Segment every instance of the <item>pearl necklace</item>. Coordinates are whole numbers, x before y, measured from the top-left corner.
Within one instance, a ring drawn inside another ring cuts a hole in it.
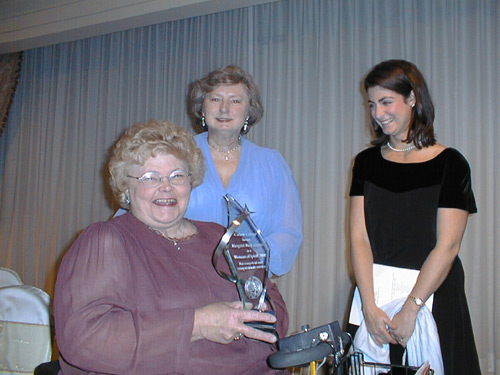
[[[232,152],[238,150],[241,145],[241,138],[239,135],[237,145],[231,149],[226,151],[224,150],[222,150],[215,146],[211,144],[210,143],[208,137],[207,140],[209,146],[218,152],[224,155],[225,160],[228,161],[229,161],[229,154]]]
[[[390,143],[389,141],[386,143],[387,147],[393,151],[398,152],[404,152],[409,151],[413,149],[414,149],[415,145],[412,145],[408,147],[401,149],[394,148]]]

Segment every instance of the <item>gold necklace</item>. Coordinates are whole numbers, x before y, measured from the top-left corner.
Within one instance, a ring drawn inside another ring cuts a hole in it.
[[[210,143],[208,137],[207,140],[209,146],[218,152],[224,155],[225,160],[228,161],[229,161],[229,154],[232,152],[237,150],[241,145],[241,138],[239,135],[237,145],[233,148],[229,150],[223,150],[211,144]]]
[[[173,238],[168,236],[160,230],[153,228],[148,226],[149,229],[156,233],[160,235],[171,242],[172,242],[177,251],[180,251],[181,249],[179,242],[188,240],[196,236],[198,232],[196,227],[195,226],[195,231],[194,233],[184,237],[180,238]]]

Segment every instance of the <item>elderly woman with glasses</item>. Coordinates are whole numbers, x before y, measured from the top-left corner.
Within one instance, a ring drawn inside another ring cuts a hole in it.
[[[266,374],[275,372],[266,366],[266,359],[275,349],[276,336],[244,324],[249,321],[276,322],[278,336],[286,333],[288,318],[284,302],[276,286],[269,282],[267,293],[272,301],[265,304],[275,315],[243,308],[234,285],[218,275],[211,262],[213,252],[226,229],[218,224],[184,219],[192,188],[200,184],[204,173],[204,159],[192,136],[177,125],[167,122],[150,121],[130,128],[115,145],[109,165],[111,186],[115,197],[123,208],[130,211],[112,220],[93,224],[84,230],[63,259],[57,278],[54,302],[55,327],[60,355],[61,375],[100,374]]]

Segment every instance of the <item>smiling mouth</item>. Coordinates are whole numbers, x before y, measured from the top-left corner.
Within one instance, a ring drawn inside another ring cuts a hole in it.
[[[177,200],[172,198],[168,199],[164,198],[166,199],[157,199],[152,202],[155,204],[161,206],[171,206],[177,204]]]
[[[392,119],[386,119],[388,120],[380,121],[379,120],[379,124],[382,126],[384,126],[392,122],[394,120]]]

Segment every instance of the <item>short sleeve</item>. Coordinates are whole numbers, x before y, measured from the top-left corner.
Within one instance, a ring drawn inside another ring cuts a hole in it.
[[[476,213],[477,209],[472,187],[470,166],[465,158],[456,149],[448,149],[446,150],[449,154],[447,158],[444,172],[442,188],[439,199],[438,206],[444,208],[455,208],[464,210],[470,213]]]
[[[349,195],[352,196],[364,196],[364,189],[365,177],[363,165],[364,165],[363,160],[364,159],[362,154],[358,154],[355,159],[354,164],[352,171],[352,178],[350,190]]]

